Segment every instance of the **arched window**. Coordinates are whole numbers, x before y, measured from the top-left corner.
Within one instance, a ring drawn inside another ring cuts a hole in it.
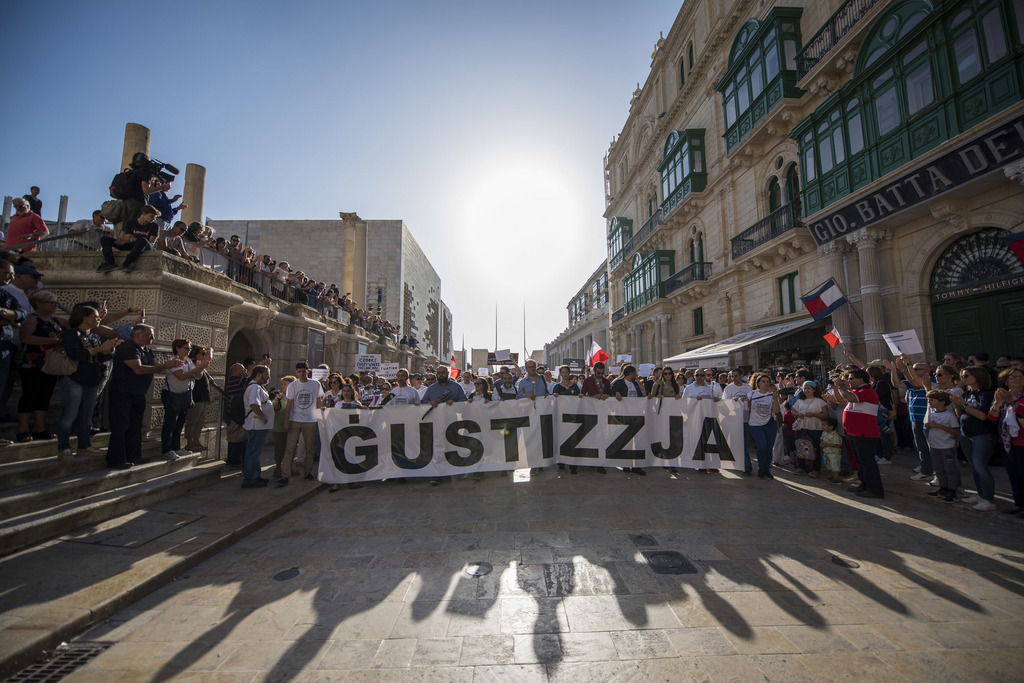
[[[683,58],[680,58],[679,63],[679,89],[682,89],[685,84],[685,77],[686,73],[685,62]]]
[[[690,263],[700,263],[704,262],[704,246],[702,233],[697,233],[697,235],[689,241],[689,249]]]
[[[800,199],[800,192],[799,177],[796,163],[790,165],[786,173],[786,184],[785,197],[786,203],[799,205]]]
[[[705,190],[707,177],[705,166],[704,145],[704,129],[690,129],[683,131],[671,131],[667,137],[663,152],[663,161],[658,167],[662,180],[662,212],[666,216],[677,207],[684,197],[693,192],[699,192]]]
[[[941,255],[933,268],[930,285],[931,294],[935,294],[1014,277],[1024,276],[1024,266],[1012,251],[1000,241],[1006,231],[996,228],[987,228],[962,237],[951,244]]]
[[[768,191],[768,212],[772,213],[781,207],[781,187],[777,177],[773,176],[769,182]]]
[[[688,65],[691,70],[694,64],[694,57],[693,44],[691,40],[688,47]]]

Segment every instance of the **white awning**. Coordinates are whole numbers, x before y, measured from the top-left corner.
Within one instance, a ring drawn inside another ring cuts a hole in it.
[[[677,365],[698,362],[705,363],[714,367],[727,367],[729,363],[729,356],[733,352],[753,344],[779,336],[815,322],[812,317],[763,328],[750,330],[726,339],[674,356],[663,361],[662,365]]]

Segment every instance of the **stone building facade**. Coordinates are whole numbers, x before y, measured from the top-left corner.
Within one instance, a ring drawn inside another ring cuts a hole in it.
[[[568,326],[560,335],[544,346],[544,363],[551,368],[557,367],[567,358],[586,359],[593,341],[597,341],[598,345],[607,350],[608,346],[609,314],[609,287],[607,261],[603,261],[587,280],[583,287],[574,295],[567,306]]]
[[[359,305],[402,327],[401,334],[414,336],[419,342],[419,348],[429,355],[450,358],[451,344],[450,312],[446,339],[440,278],[405,223],[400,220],[363,220],[355,213],[346,213],[338,220],[226,220],[209,221],[219,236],[239,235],[244,243],[260,253],[269,254],[277,260],[284,260],[310,277],[338,285],[342,293],[350,292]]]
[[[1024,222],[1021,161],[1024,156],[1024,4],[1010,0],[845,0],[772,2],[687,0],[666,36],[656,43],[648,78],[632,95],[630,113],[605,158],[606,210],[610,297],[611,353],[631,353],[640,363],[688,354],[678,364],[704,364],[699,348],[753,330],[772,327],[786,331],[716,358],[717,364],[755,366],[843,360],[820,337],[834,325],[857,356],[870,359],[889,353],[881,334],[915,328],[930,359],[949,351],[1024,354],[1024,269],[999,240]],[[831,278],[839,284],[852,302],[823,323],[812,324],[798,297]]]

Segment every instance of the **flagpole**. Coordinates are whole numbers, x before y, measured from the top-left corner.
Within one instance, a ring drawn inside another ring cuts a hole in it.
[[[525,299],[523,302],[523,342],[524,346],[523,363],[524,367],[528,356],[528,352],[526,340],[526,312]]]
[[[461,370],[465,370],[466,363],[465,344],[465,337],[463,333],[462,338],[462,351],[463,357],[462,366]]]

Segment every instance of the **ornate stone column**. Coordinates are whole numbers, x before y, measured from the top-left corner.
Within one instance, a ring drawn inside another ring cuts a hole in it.
[[[877,242],[890,238],[891,234],[887,230],[866,228],[847,236],[847,241],[858,249],[859,270],[861,286],[862,315],[864,323],[865,354],[863,361],[868,362],[873,359],[883,357],[889,352],[882,336],[884,329],[884,312],[882,307],[881,288],[879,274]]]
[[[341,285],[342,293],[353,292],[352,297],[359,301],[364,300],[365,292],[354,292],[355,278],[356,224],[361,220],[357,213],[338,212],[343,222],[343,255]]]
[[[669,327],[671,316],[667,314],[661,317],[661,338],[662,344],[660,350],[660,357],[658,360],[659,363],[671,355],[669,333]]]
[[[119,171],[125,169],[130,163],[135,153],[142,152],[149,156],[150,147],[151,131],[146,127],[136,123],[126,123],[121,164]]]
[[[187,163],[185,173],[184,202],[187,206],[181,213],[181,220],[188,224],[195,222],[203,223],[204,219],[205,176],[206,170],[202,165]]]

